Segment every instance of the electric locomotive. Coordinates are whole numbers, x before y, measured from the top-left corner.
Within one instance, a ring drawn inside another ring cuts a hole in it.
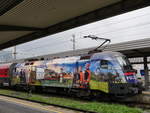
[[[130,95],[134,95],[140,93],[142,89],[141,88],[142,84],[140,83],[136,77],[135,71],[132,67],[128,59],[122,54],[118,52],[113,52],[109,51],[99,52],[94,50],[94,53],[90,52],[89,54],[85,54],[80,56],[75,56],[58,58],[54,58],[49,60],[35,61],[29,61],[20,63],[2,64],[0,66],[0,82],[1,86],[2,86],[6,85],[10,87],[19,86],[28,87],[26,86],[34,87],[34,89],[39,89],[39,87],[41,91],[44,90],[58,89],[62,91],[66,91],[69,93],[73,91],[79,91],[77,92],[87,91],[91,93],[92,92],[101,92],[105,94],[109,94],[114,96],[118,96],[122,95],[126,96]],[[105,42],[109,41],[108,38]],[[85,95],[88,93],[84,93]]]
[[[133,95],[138,93],[141,91],[138,80],[136,77],[134,70],[133,70],[131,65],[127,58],[122,54],[118,52],[112,52],[108,51],[106,52],[94,53],[94,54],[86,56],[85,55],[81,56],[77,56],[60,58],[42,61],[35,61],[12,64],[8,64],[6,68],[6,63],[3,67],[1,64],[0,71],[1,85],[5,85],[7,84],[12,87],[15,86],[34,86],[35,88],[39,86],[42,88],[46,87],[50,89],[51,88],[61,88],[69,90],[74,89],[79,89],[80,91],[86,89],[92,91],[98,91],[113,95]]]

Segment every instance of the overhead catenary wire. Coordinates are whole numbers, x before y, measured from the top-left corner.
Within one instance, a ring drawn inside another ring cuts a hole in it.
[[[24,51],[29,51],[40,48],[44,48],[42,47],[46,48],[52,46],[50,47],[54,46],[61,45],[65,43],[69,43],[70,40],[67,40],[63,41],[54,43],[50,43],[45,45],[45,44],[41,46],[36,47],[28,49],[24,49]],[[133,26],[127,27],[117,30],[115,30],[111,31],[111,33],[120,31],[125,30],[128,28],[128,30],[132,28],[139,27],[143,26],[150,25],[150,23],[146,23],[144,24],[138,24]],[[95,35],[100,35],[101,36],[105,34],[102,33],[99,33]],[[135,34],[133,34],[131,35],[126,35],[126,37],[129,36],[134,36],[134,35],[139,36]],[[81,36],[78,38],[76,39],[78,40],[82,40],[80,38]],[[104,32],[106,35],[106,33],[110,33],[110,31],[106,32]],[[80,34],[81,35],[81,31]],[[83,34],[82,33],[82,35],[83,35]],[[139,33],[139,35],[140,35],[140,34]],[[112,38],[112,37],[111,36],[111,38]],[[114,36],[114,38],[115,38],[115,37]]]
[[[97,30],[98,29],[106,26],[115,25],[116,27],[116,24],[122,23],[135,19],[139,19],[141,17],[145,16],[149,16],[150,14],[150,13],[145,13],[147,14],[144,14],[132,17],[126,19],[120,20],[122,21],[112,22],[108,24],[106,22],[105,25],[101,25],[93,28],[87,29],[89,30],[86,30],[82,31],[84,30],[80,31],[81,34],[81,32],[85,32],[93,30]],[[59,38],[63,38],[61,37],[56,37]],[[75,32],[74,34],[76,34]],[[103,20],[102,19],[102,21],[103,21]],[[108,32],[109,34],[109,31]],[[106,31],[106,33],[107,33],[107,32]]]
[[[139,27],[144,26],[150,25],[150,22],[145,23],[143,24],[144,23],[140,24],[137,24],[132,26],[128,26],[123,28],[120,28],[113,30],[100,33],[93,34],[96,35],[105,35],[110,33],[114,33],[120,31],[127,30],[128,29],[129,30],[130,29]],[[88,34],[86,33],[85,33],[79,32],[83,35]],[[97,30],[98,32],[98,27]]]
[[[115,25],[116,26],[118,24],[123,23],[129,21],[136,19],[140,19],[138,18],[145,16],[150,16],[150,13],[145,14],[134,17],[128,18],[129,19],[124,19],[120,21],[112,22],[108,24],[106,22],[105,25],[96,26],[96,27],[88,29],[89,30],[83,30],[79,32],[85,32],[93,30],[104,27],[109,26]],[[107,19],[101,21],[101,22],[106,20]],[[136,21],[137,20],[135,20],[135,21]]]
[[[56,45],[61,45],[65,43],[68,43],[71,40],[61,41],[61,42],[53,43],[53,44],[47,44],[45,45],[45,44],[41,46],[38,47],[35,47],[35,48],[30,48],[30,49],[27,49],[23,51],[31,51],[31,50],[38,49],[38,48],[43,48],[44,47],[46,48],[46,46],[49,46],[50,45],[52,46],[55,45],[56,46]],[[146,25],[149,25],[150,23],[145,23],[145,24],[138,24],[134,26],[128,27],[128,29],[135,28],[136,27],[146,26]],[[105,35],[100,33],[95,35]],[[126,28],[124,28],[119,30],[120,31],[120,30],[126,30]],[[115,30],[111,32],[119,32]],[[133,37],[134,35],[139,36],[135,34],[132,34]],[[81,39],[77,38],[77,40],[81,40]],[[105,33],[110,33],[110,32],[105,32]],[[131,36],[131,35],[128,35],[126,36],[127,37],[127,36]],[[81,32],[80,32],[81,33]],[[81,34],[80,34],[81,35]],[[139,34],[140,35],[140,34]]]

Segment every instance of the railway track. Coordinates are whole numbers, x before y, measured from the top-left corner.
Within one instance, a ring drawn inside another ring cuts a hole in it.
[[[145,110],[150,109],[150,104],[146,103],[140,103],[132,102],[130,103],[131,102],[127,103],[127,106],[134,107],[136,107],[141,108]]]

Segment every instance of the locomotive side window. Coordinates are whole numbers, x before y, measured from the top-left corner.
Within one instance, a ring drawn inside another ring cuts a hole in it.
[[[108,69],[108,61],[106,60],[101,60],[100,65],[100,67],[104,69]]]

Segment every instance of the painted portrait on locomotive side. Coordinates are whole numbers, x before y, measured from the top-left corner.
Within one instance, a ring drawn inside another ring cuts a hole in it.
[[[89,86],[90,88],[89,83],[91,79],[91,73],[89,67],[90,67],[90,63],[89,59],[87,60],[88,59],[84,60],[80,60],[77,62],[77,66],[74,72],[73,87],[78,88],[89,88]]]
[[[25,84],[27,82],[26,71],[25,67],[23,66],[26,64],[22,63],[17,63],[19,64],[16,64],[13,70],[12,80],[12,84]]]

